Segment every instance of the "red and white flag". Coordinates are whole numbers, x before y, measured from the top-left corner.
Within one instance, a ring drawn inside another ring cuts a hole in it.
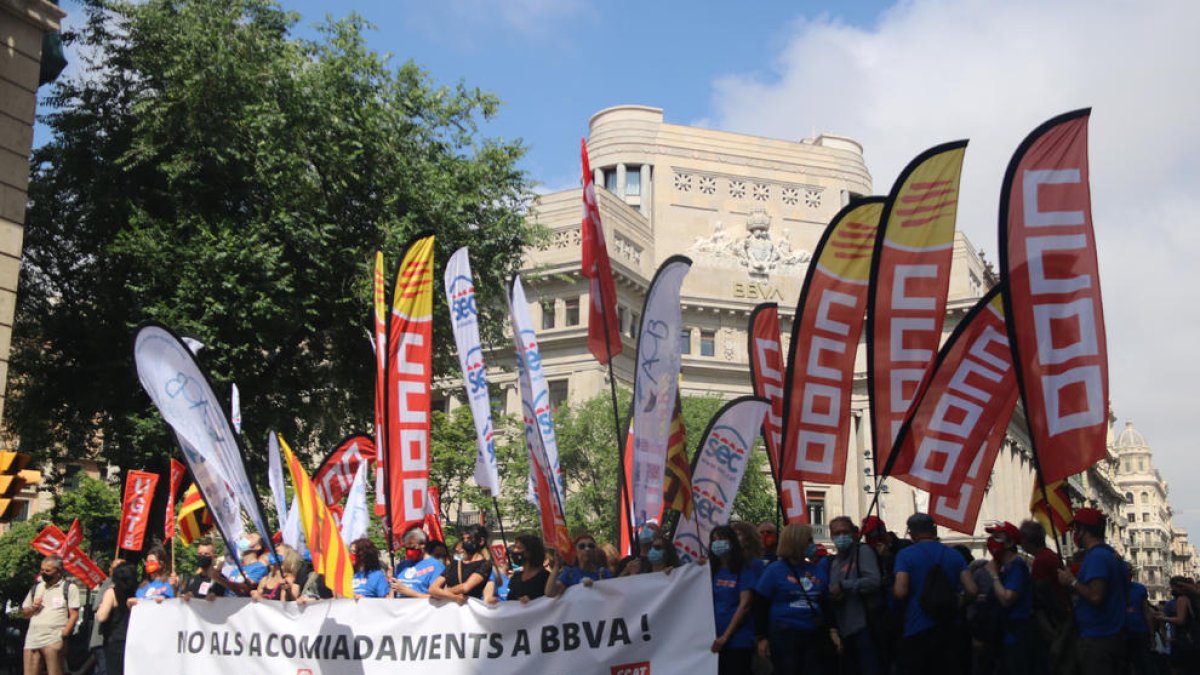
[[[1006,310],[1018,380],[1034,446],[1046,484],[1085,470],[1105,456],[1109,397],[1106,340],[1090,198],[1087,135],[1090,110],[1084,109],[1053,118],[1024,139],[1008,166],[1001,198],[999,234],[1001,269],[1007,283]]]
[[[590,282],[589,292],[588,349],[600,363],[605,364],[622,351],[617,309],[616,290],[600,217],[594,181],[588,158],[586,142],[581,139],[581,156],[583,187],[583,198],[581,272]]]
[[[952,263],[960,177],[967,141],[960,141],[937,146],[919,155],[900,174],[887,200],[877,233],[867,313],[868,394],[877,474],[887,475],[887,464],[900,428],[940,346]]]
[[[149,518],[149,511],[158,479],[157,474],[136,470],[131,470],[127,473],[121,514],[119,534],[119,548],[128,551],[140,551],[143,547],[144,538]]]
[[[67,547],[68,537],[59,528],[50,523],[31,542],[31,546],[44,556],[60,556],[63,560],[63,567],[71,574],[77,578],[90,589],[96,589],[108,576],[85,554],[79,549],[77,544]],[[76,530],[78,521],[74,522],[71,529]]]
[[[180,462],[171,458],[170,463],[168,490],[166,503],[164,529],[164,541],[169,542],[174,537],[176,524],[175,511],[175,499],[186,473],[186,467]]]
[[[65,557],[68,551],[73,548],[78,547],[82,541],[82,531],[78,518],[75,518],[70,526],[64,538],[58,554],[61,557]]]
[[[373,275],[374,352],[376,357],[376,369],[374,419],[374,432],[375,446],[378,450],[375,470],[376,486],[376,498],[375,511],[377,515],[382,517],[386,511],[386,483],[385,479],[386,443],[385,433],[387,414],[386,406],[387,376],[387,323],[388,311],[385,296],[385,266],[382,252],[377,251]]]
[[[802,483],[793,479],[783,480],[781,462],[784,403],[784,370],[778,311],[776,303],[764,303],[757,306],[751,314],[748,352],[751,356],[750,371],[754,394],[768,401],[770,406],[764,420],[763,430],[770,467],[783,510],[785,523],[809,523]]]
[[[988,435],[984,446],[977,451],[964,481],[955,495],[931,495],[929,512],[935,523],[966,534],[973,534],[978,516],[997,456],[1003,444],[1010,419],[1018,397],[1016,390],[1012,389],[1008,394],[1004,409]]]

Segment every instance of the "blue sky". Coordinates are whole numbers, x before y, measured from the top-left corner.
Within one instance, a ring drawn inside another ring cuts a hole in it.
[[[923,149],[950,140],[968,137],[958,227],[995,261],[997,200],[1005,165],[1021,139],[1046,118],[1080,107],[1093,106],[1089,137],[1094,222],[1098,244],[1110,363],[1111,401],[1118,434],[1130,419],[1148,440],[1171,491],[1176,520],[1200,540],[1200,492],[1190,485],[1200,473],[1194,422],[1200,412],[1199,304],[1195,301],[1200,255],[1200,88],[1199,2],[1179,0],[1132,4],[1125,0],[883,0],[715,2],[536,0],[281,0],[284,6],[301,14],[301,35],[327,14],[359,13],[378,28],[368,36],[371,46],[401,61],[412,58],[441,83],[463,82],[496,93],[506,104],[485,134],[525,140],[530,151],[522,166],[547,190],[575,185],[579,174],[577,144],[592,113],[614,104],[636,103],[662,107],[667,121],[781,138],[806,138],[826,131],[862,141],[877,192],[886,192],[904,164]]]

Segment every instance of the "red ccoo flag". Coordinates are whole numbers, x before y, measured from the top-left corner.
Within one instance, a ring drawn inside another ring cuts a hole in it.
[[[581,138],[581,155],[583,186],[583,194],[581,270],[583,275],[590,279],[590,305],[588,325],[588,349],[601,364],[607,364],[610,358],[619,354],[622,350],[616,307],[616,291],[600,218],[594,182],[588,158],[586,141]]]

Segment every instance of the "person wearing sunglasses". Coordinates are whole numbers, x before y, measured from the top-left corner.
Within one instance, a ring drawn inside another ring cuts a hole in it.
[[[594,538],[589,534],[581,534],[576,536],[574,543],[576,555],[576,565],[562,566],[561,558],[555,553],[552,558],[551,576],[546,589],[546,596],[556,597],[572,586],[579,584],[590,587],[594,581],[608,579],[614,577],[606,565],[607,559],[605,554],[597,545]]]

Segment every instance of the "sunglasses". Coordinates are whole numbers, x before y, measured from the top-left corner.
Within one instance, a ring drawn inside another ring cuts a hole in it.
[[[596,549],[596,544],[593,542],[580,542],[575,545],[578,550],[592,549]]]

